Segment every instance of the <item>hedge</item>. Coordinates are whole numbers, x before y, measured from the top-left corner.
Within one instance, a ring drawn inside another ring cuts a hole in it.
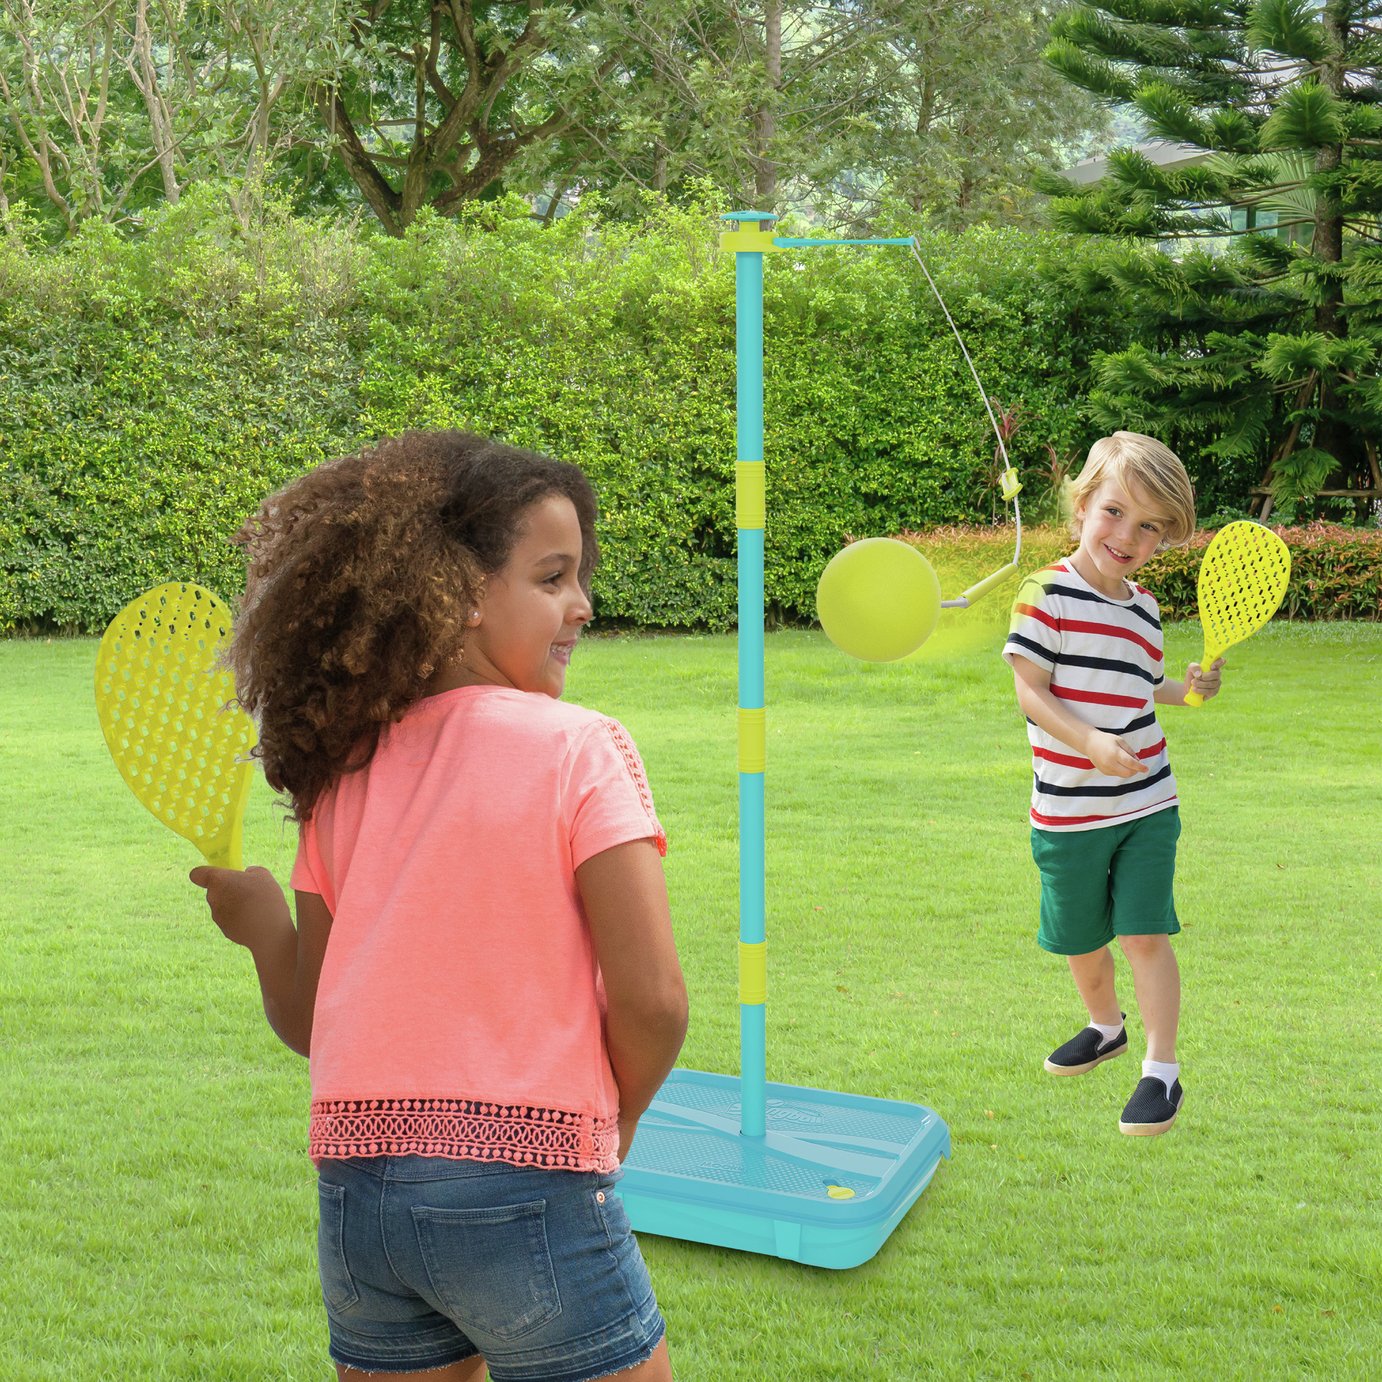
[[[243,577],[228,538],[262,495],[318,462],[407,427],[466,426],[582,463],[601,494],[604,561],[596,577],[596,609],[603,625],[728,628],[735,618],[733,258],[718,251],[719,220],[704,209],[667,210],[639,226],[605,225],[585,211],[546,229],[506,207],[484,207],[485,222],[421,217],[401,240],[353,224],[303,220],[271,203],[238,220],[222,190],[202,186],[163,211],[136,240],[94,225],[55,251],[38,245],[15,220],[0,237],[0,629],[98,630],[137,591],[165,579],[196,579],[233,598]],[[971,378],[923,279],[906,250],[824,249],[767,257],[769,543],[766,591],[772,619],[810,620],[818,571],[848,536],[984,519],[995,510],[991,432]],[[1123,343],[1115,306],[1081,302],[1061,270],[1072,249],[1063,238],[977,229],[961,236],[925,235],[922,249],[996,402],[1021,409],[1011,451],[1031,486],[1090,441],[1078,410],[1092,352]]]
[[[1274,528],[1290,549],[1293,568],[1286,595],[1276,619],[1382,621],[1382,532],[1317,523],[1303,526]],[[948,598],[1012,558],[1014,532],[993,527],[949,526],[922,533],[904,531],[896,535],[918,547],[937,570]],[[1216,530],[1197,530],[1187,545],[1162,552],[1138,572],[1137,581],[1156,597],[1163,619],[1178,620],[1198,618],[1196,582],[1203,551]],[[968,619],[993,625],[1006,623],[1020,577],[1069,554],[1076,544],[1063,527],[1041,526],[1024,530],[1020,572],[964,615]]]
[[[40,246],[13,217],[0,236],[0,629],[98,630],[134,593],[166,579],[196,579],[233,598],[243,575],[228,538],[263,495],[320,461],[408,427],[466,426],[581,463],[600,491],[603,562],[595,581],[597,617],[604,626],[729,628],[735,618],[734,262],[718,250],[719,219],[707,209],[664,210],[641,225],[605,225],[589,210],[542,228],[521,207],[487,206],[470,219],[420,218],[401,240],[352,223],[302,219],[270,202],[237,219],[224,190],[203,185],[163,212],[134,240],[95,224],[55,251]],[[1010,540],[994,485],[993,436],[970,375],[924,279],[905,249],[811,249],[767,256],[767,600],[771,620],[813,619],[815,580],[847,538],[997,519],[995,551]],[[921,247],[994,400],[1019,422],[1009,444],[1029,516],[1054,513],[1061,466],[1091,441],[1079,404],[1094,353],[1127,343],[1115,303],[1083,301],[1067,272],[1076,244],[1062,237],[978,229],[956,236],[924,234]],[[1291,613],[1376,617],[1376,569],[1341,536],[1314,541]],[[1219,508],[1234,501],[1187,458],[1201,495]],[[1186,575],[1170,607],[1190,609]]]

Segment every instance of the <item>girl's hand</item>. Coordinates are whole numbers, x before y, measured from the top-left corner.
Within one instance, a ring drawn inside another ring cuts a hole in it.
[[[1089,735],[1085,750],[1097,770],[1106,775],[1121,778],[1128,778],[1148,772],[1148,767],[1136,755],[1127,743],[1119,737],[1097,729]]]
[[[1192,691],[1198,694],[1205,700],[1213,698],[1221,690],[1221,670],[1224,665],[1224,659],[1220,656],[1206,672],[1199,663],[1192,663],[1188,666],[1185,679],[1187,691]]]
[[[293,923],[283,891],[269,870],[256,866],[241,871],[200,865],[188,875],[193,883],[204,889],[213,920],[228,939],[253,951],[268,941],[282,936],[285,927],[292,932]]]

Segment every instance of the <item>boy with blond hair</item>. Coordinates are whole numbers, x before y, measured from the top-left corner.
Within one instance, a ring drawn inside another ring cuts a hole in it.
[[[1121,1115],[1121,1133],[1153,1136],[1171,1128],[1184,1098],[1175,1051],[1180,1007],[1180,975],[1169,937],[1180,930],[1173,899],[1176,843],[1180,833],[1177,790],[1155,706],[1181,705],[1191,689],[1208,700],[1220,689],[1221,658],[1208,669],[1191,662],[1182,681],[1165,677],[1158,604],[1132,577],[1157,551],[1186,543],[1195,525],[1194,491],[1176,454],[1150,436],[1120,431],[1095,443],[1071,491],[1072,529],[1079,546],[1071,555],[1026,579],[1019,591],[1003,655],[1014,670],[1019,706],[1026,717],[1035,773],[1031,804],[1032,850],[1041,878],[1039,946],[1066,957],[1090,1024],[1050,1054],[1044,1068],[1055,1076],[1083,1074],[1128,1050],[1110,946],[1115,937],[1133,972],[1136,1000],[1148,1043],[1141,1078]]]

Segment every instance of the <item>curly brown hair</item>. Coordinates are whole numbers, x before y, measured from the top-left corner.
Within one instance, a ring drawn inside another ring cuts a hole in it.
[[[505,564],[531,505],[552,495],[566,496],[576,509],[583,540],[580,580],[585,587],[598,558],[595,496],[586,475],[574,465],[461,431],[415,431],[322,465],[266,499],[233,538],[248,554],[247,586],[226,655],[240,702],[259,722],[259,749],[268,783],[289,796],[295,819],[306,822],[323,792],[343,774],[369,764],[383,728],[424,696],[435,673],[462,651],[466,617],[482,595],[485,579]]]

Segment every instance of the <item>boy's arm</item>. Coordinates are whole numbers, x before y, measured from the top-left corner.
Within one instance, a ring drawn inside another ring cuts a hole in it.
[[[316,992],[332,918],[322,898],[314,893],[296,892],[297,927],[293,922],[282,890],[269,871],[255,866],[241,871],[202,866],[191,871],[190,880],[205,890],[212,917],[227,938],[251,950],[261,988],[265,1013],[272,1029],[289,1048],[304,1056],[309,1055]]]
[[[1207,671],[1198,663],[1193,662],[1188,665],[1185,680],[1166,679],[1155,689],[1154,698],[1158,704],[1184,705],[1186,692],[1193,690],[1205,700],[1213,698],[1221,688],[1221,671],[1225,660],[1220,656]]]
[[[1024,714],[1041,728],[1077,753],[1088,758],[1099,771],[1107,775],[1126,779],[1149,771],[1124,740],[1087,723],[1074,714],[1050,689],[1050,671],[1027,658],[1012,653],[1008,658],[1014,670],[1018,703]]]
[[[620,1098],[620,1161],[626,1157],[638,1122],[676,1060],[687,1031],[688,1009],[686,989],[674,941],[661,858],[652,840],[629,841],[593,856],[578,867],[576,877],[607,995],[606,1043]]]

